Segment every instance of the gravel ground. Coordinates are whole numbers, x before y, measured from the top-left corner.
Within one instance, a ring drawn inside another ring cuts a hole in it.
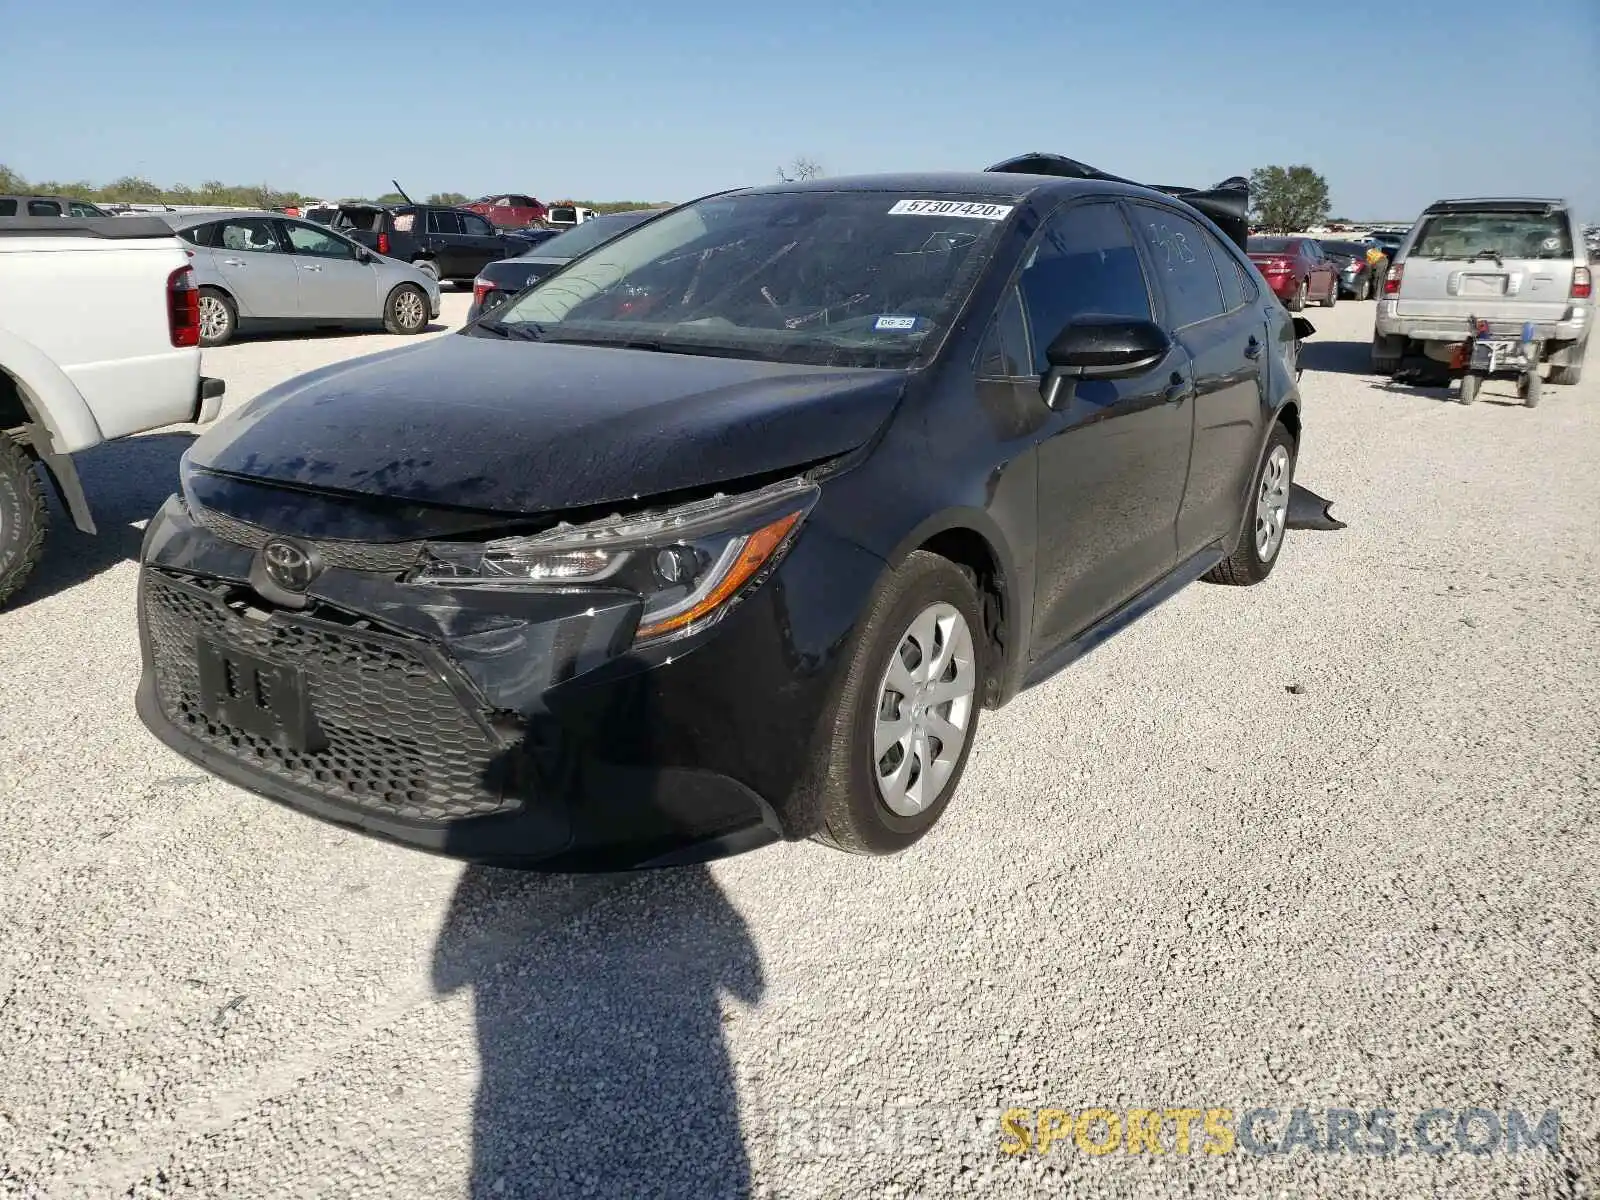
[[[1335,500],[1347,532],[1292,535],[1277,574],[1258,590],[1195,587],[1053,682],[986,717],[960,796],[934,833],[906,856],[875,862],[798,844],[699,869],[629,877],[538,877],[466,868],[327,827],[208,778],[160,746],[134,718],[136,528],[170,489],[181,431],[99,448],[82,465],[106,533],[93,540],[57,531],[41,575],[0,621],[0,1194],[67,1196],[819,1196],[1088,1195],[1582,1196],[1600,1182],[1600,1008],[1597,945],[1600,629],[1600,369],[1528,412],[1498,383],[1471,409],[1364,376],[1372,304],[1309,314],[1322,332],[1307,348],[1305,483]],[[1407,1155],[1187,1153],[1145,1154],[1001,1154],[993,1119],[1004,1108],[1250,1108],[1297,1108],[1394,1109],[1403,1135],[1426,1108],[1559,1111],[1560,1153]],[[294,372],[400,341],[362,336],[248,342],[206,355],[234,405]],[[468,297],[446,294],[446,321],[459,324]]]

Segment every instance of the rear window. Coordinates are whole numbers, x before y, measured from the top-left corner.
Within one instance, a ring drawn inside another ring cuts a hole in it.
[[[15,216],[17,213],[17,201],[13,199],[0,199],[0,216]]]
[[[1291,239],[1272,237],[1250,237],[1248,241],[1247,248],[1249,253],[1286,253],[1291,251],[1294,243]]]
[[[340,208],[333,224],[335,228],[344,228],[355,229],[367,232],[377,232],[381,229],[383,210],[363,208]]]
[[[1573,257],[1573,249],[1565,215],[1558,211],[1549,212],[1457,211],[1426,216],[1409,253],[1412,257],[1462,259],[1485,255],[1524,259],[1563,259]]]
[[[28,215],[36,217],[59,217],[63,215],[62,207],[58,202],[45,200],[30,200],[28,204]]]

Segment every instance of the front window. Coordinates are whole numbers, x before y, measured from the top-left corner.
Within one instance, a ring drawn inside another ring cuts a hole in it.
[[[354,248],[352,244],[323,229],[310,224],[288,223],[289,238],[294,254],[339,259],[349,259],[354,257]]]
[[[898,368],[911,366],[937,346],[988,260],[1013,206],[962,196],[858,192],[808,191],[726,195],[687,206],[623,234],[544,281],[481,326],[487,334],[793,362]],[[539,249],[553,256],[556,240]]]
[[[1563,259],[1573,257],[1573,250],[1565,216],[1559,212],[1527,211],[1457,211],[1427,216],[1408,255],[1415,258],[1466,259],[1477,257],[1531,259]]]
[[[29,200],[28,205],[28,215],[36,217],[59,217],[63,215],[61,205],[55,201],[37,200]]]

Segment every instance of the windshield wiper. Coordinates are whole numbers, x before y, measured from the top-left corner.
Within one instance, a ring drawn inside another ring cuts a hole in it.
[[[1503,267],[1504,263],[1500,253],[1496,250],[1492,249],[1480,249],[1473,254],[1467,261],[1474,262],[1481,257],[1487,257],[1492,259],[1498,267]]]
[[[487,332],[504,339],[536,341],[544,339],[544,326],[529,322],[513,324],[502,321],[486,320],[478,322],[474,328]]]

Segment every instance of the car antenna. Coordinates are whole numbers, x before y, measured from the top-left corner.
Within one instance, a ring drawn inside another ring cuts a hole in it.
[[[392,179],[391,182],[393,183],[397,193],[401,195],[404,200],[408,205],[415,203],[399,184],[397,180]]]

